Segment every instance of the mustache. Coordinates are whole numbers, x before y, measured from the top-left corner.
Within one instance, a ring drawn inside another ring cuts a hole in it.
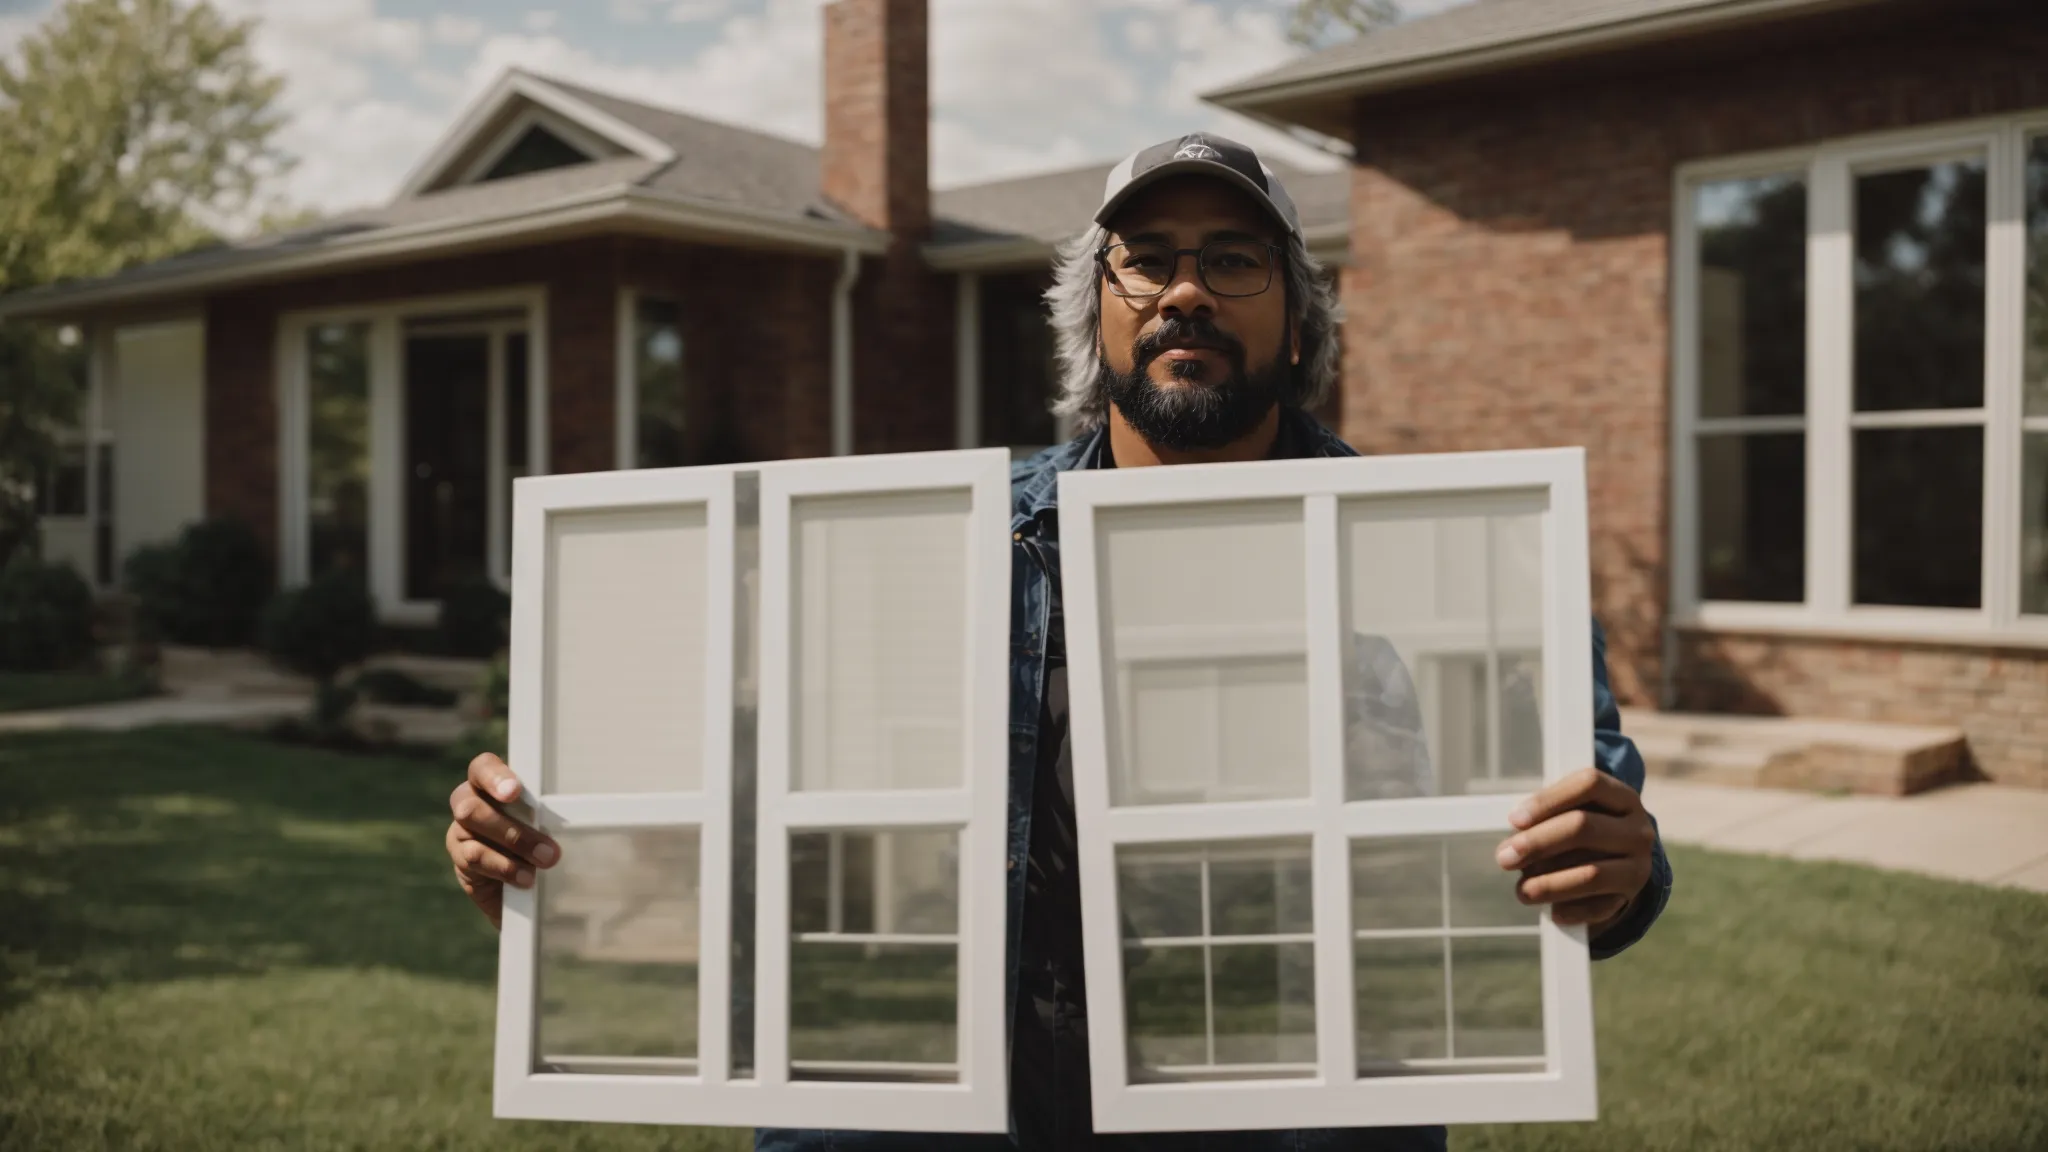
[[[1244,349],[1241,342],[1223,331],[1206,317],[1182,315],[1168,318],[1153,332],[1138,337],[1134,342],[1134,365],[1141,370],[1169,347],[1192,344],[1214,346],[1240,368],[1244,362]]]

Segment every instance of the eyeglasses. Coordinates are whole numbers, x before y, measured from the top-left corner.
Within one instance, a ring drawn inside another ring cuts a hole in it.
[[[1282,252],[1277,245],[1253,241],[1214,241],[1199,248],[1177,249],[1165,243],[1127,243],[1107,246],[1098,251],[1098,261],[1113,292],[1121,297],[1148,298],[1161,294],[1173,280],[1182,256],[1195,255],[1201,284],[1212,294],[1225,297],[1255,296],[1270,288],[1274,268]]]

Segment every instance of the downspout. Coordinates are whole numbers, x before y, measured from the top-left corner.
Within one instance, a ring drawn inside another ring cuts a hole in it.
[[[852,291],[859,275],[860,253],[850,246],[843,251],[840,275],[835,283],[832,304],[831,449],[834,456],[850,455],[853,451],[853,426]]]

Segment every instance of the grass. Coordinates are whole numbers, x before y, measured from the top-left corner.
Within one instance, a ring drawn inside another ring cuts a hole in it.
[[[138,1149],[734,1150],[749,1146],[744,1133],[501,1122],[489,1118],[495,938],[455,891],[440,842],[453,771],[436,761],[349,756],[196,729],[28,736],[0,739],[0,1109],[0,1150]],[[1596,966],[1602,1118],[1598,1124],[1455,1129],[1452,1148],[1493,1152],[1756,1149],[2010,1150],[2048,1148],[2048,899],[1860,869],[1737,857],[1678,848],[1676,900],[1652,936],[1625,956]]]
[[[36,673],[0,672],[0,713],[72,707],[128,700],[156,694],[157,688],[142,677],[94,672],[58,672]]]

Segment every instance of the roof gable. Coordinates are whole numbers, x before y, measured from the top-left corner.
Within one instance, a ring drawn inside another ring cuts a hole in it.
[[[405,180],[398,197],[404,199],[489,179],[581,163],[632,156],[664,165],[676,159],[673,149],[657,137],[551,82],[516,70],[507,73],[467,110]]]

